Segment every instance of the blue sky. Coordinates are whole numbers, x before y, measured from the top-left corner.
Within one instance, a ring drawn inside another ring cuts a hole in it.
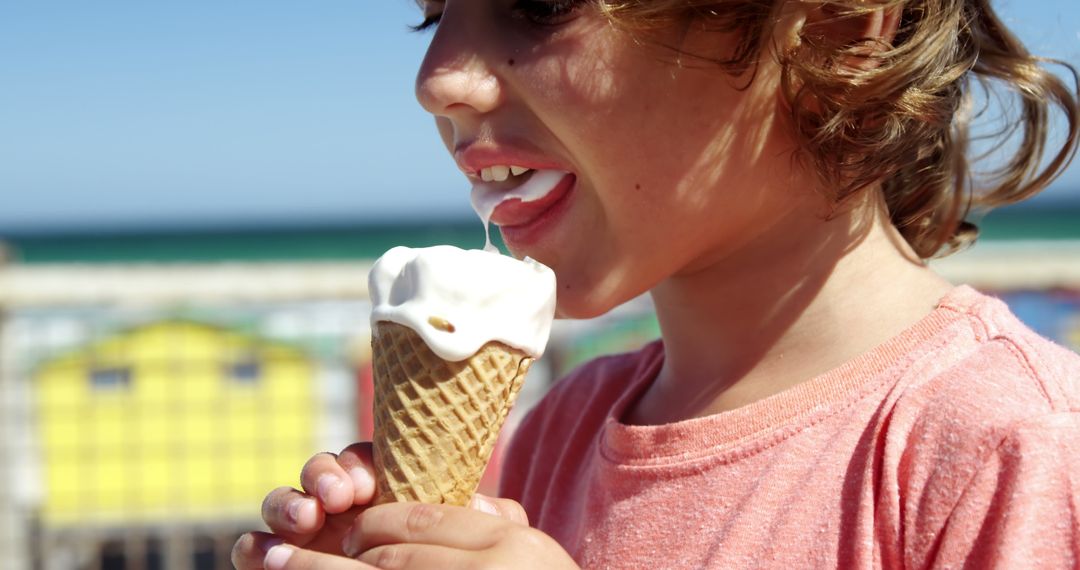
[[[53,1],[11,0],[0,6],[0,231],[135,228],[199,224],[210,225],[470,216],[466,186],[438,141],[431,122],[412,98],[413,75],[428,37],[406,31],[419,18],[412,0],[256,0],[153,2],[131,0]],[[1080,4],[1074,0],[998,1],[999,11],[1035,52],[1080,64]],[[1076,166],[1040,200],[1080,200],[1080,167]]]

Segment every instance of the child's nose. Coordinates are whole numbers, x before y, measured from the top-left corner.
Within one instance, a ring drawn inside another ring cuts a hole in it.
[[[483,43],[473,38],[484,37],[478,30],[469,30],[461,24],[454,24],[452,19],[444,17],[437,30],[418,73],[416,84],[416,96],[422,107],[433,115],[459,119],[459,115],[488,113],[499,105],[502,95],[501,80],[486,60]]]

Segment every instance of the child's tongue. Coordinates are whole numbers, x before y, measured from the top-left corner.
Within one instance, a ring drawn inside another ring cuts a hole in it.
[[[517,199],[523,202],[530,202],[538,200],[549,194],[569,172],[553,170],[537,170],[517,187],[507,190],[503,184],[489,183],[479,183],[473,187],[470,196],[472,205],[484,225],[486,242],[484,250],[497,252],[490,239],[489,224],[492,213],[499,204],[506,200]]]

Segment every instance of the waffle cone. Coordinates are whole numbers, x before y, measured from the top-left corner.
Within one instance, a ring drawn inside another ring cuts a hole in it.
[[[406,501],[467,505],[478,486],[501,428],[519,392],[525,375],[533,359],[521,351],[497,342],[489,342],[470,358],[459,362],[446,361],[437,356],[411,328],[391,322],[378,322],[372,336],[374,378],[374,464],[376,476],[375,503]]]

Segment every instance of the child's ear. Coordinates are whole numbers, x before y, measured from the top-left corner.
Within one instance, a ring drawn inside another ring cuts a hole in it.
[[[796,0],[781,2],[778,15],[772,30],[772,37],[774,48],[781,54],[789,52],[799,47],[811,9],[809,4]]]
[[[787,50],[798,46],[801,41],[810,41],[817,45],[838,47],[865,46],[865,55],[884,50],[890,46],[897,33],[901,19],[903,6],[897,4],[874,7],[874,0],[859,0],[857,8],[847,4],[824,2],[810,2],[803,0],[789,0],[782,3],[774,32],[774,39],[782,50]],[[872,68],[874,64],[870,59],[861,58],[848,63],[864,69]]]
[[[832,3],[818,4],[816,10],[811,10],[812,18],[811,25],[818,28],[836,40],[855,42],[862,40],[870,40],[890,45],[896,34],[903,6],[874,7],[873,2],[859,0],[860,7],[854,9],[848,6]]]

